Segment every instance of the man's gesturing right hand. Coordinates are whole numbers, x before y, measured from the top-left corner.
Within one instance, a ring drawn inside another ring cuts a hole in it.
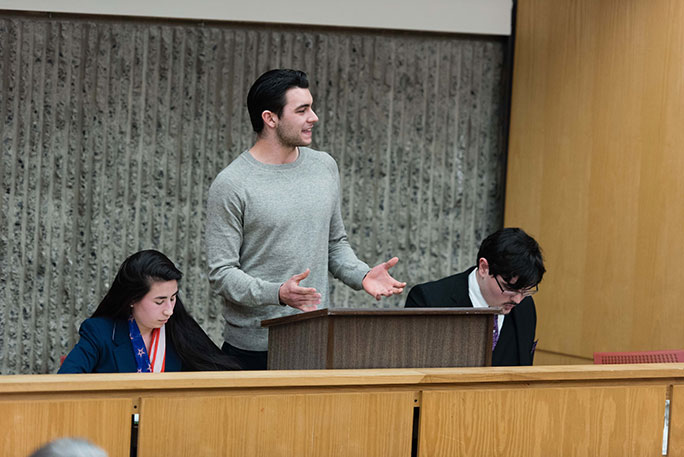
[[[282,284],[279,289],[279,296],[280,302],[287,305],[302,311],[312,311],[317,309],[317,305],[321,303],[321,294],[317,292],[315,288],[300,287],[299,283],[309,275],[310,271],[308,268],[305,272],[293,276]]]

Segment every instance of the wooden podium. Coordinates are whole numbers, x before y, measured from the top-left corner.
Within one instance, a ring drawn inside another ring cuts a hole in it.
[[[262,321],[262,326],[269,328],[268,368],[275,370],[325,369],[461,367],[491,366],[493,315],[501,313],[499,308],[427,308],[371,309],[331,308]]]

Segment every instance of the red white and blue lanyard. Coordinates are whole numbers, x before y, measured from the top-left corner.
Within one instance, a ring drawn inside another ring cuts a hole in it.
[[[153,329],[150,345],[150,352],[152,356],[150,360],[145,344],[135,319],[131,316],[128,321],[129,329],[129,334],[133,348],[137,368],[137,372],[165,372],[165,326]]]

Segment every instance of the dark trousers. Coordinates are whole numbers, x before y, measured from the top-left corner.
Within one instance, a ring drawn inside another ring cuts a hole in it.
[[[253,351],[241,349],[224,342],[221,350],[226,354],[235,358],[243,370],[267,370],[267,351]]]

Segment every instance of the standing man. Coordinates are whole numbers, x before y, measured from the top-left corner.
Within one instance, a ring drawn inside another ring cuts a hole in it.
[[[545,271],[540,247],[536,241],[519,228],[506,228],[496,232],[485,239],[480,246],[477,256],[477,265],[461,273],[435,281],[417,285],[410,290],[405,307],[501,307],[503,314],[495,316],[494,341],[492,365],[497,366],[532,365],[535,347],[536,313],[535,305],[531,296],[536,293]]]
[[[257,135],[256,143],[219,173],[209,190],[206,235],[210,282],[225,300],[224,315],[226,322],[223,350],[239,360],[244,369],[266,369],[268,332],[259,325],[262,320],[313,310],[320,304],[329,305],[328,272],[356,290],[363,289],[375,298],[401,293],[405,285],[390,276],[388,270],[399,261],[396,257],[371,269],[356,257],[348,242],[341,215],[339,174],[335,160],[326,153],[307,148],[312,143],[312,131],[318,119],[312,108],[313,101],[306,74],[299,70],[270,70],[260,76],[249,90],[247,101],[252,126]]]

